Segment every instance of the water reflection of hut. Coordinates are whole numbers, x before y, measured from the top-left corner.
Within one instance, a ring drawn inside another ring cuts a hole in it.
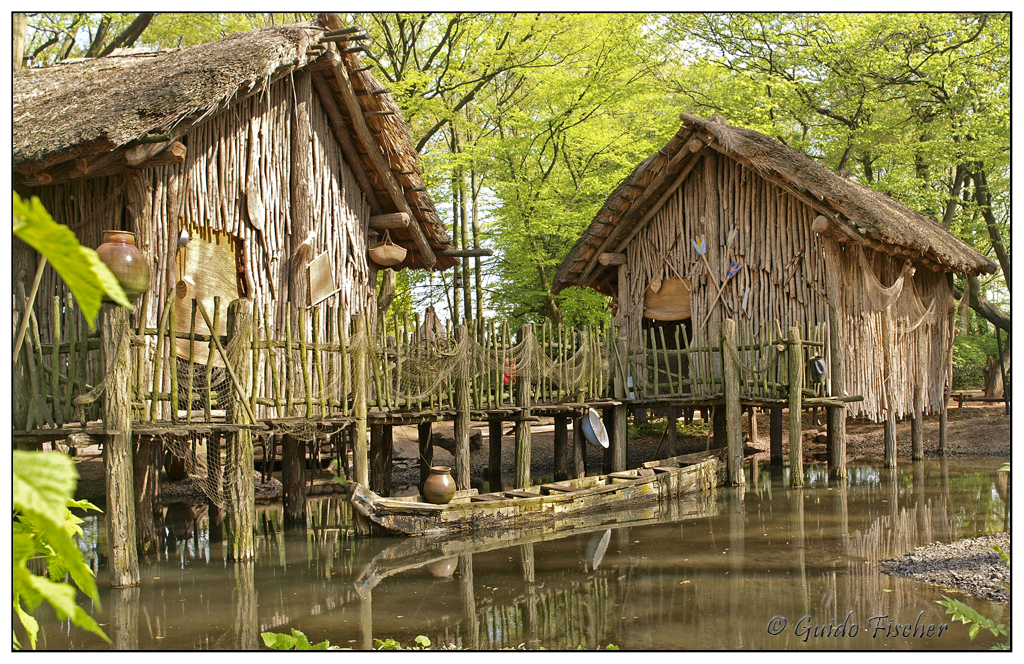
[[[613,299],[617,322],[634,347],[654,337],[646,331],[662,326],[671,349],[677,325],[687,334],[715,328],[726,317],[755,328],[762,322],[807,328],[829,323],[833,381],[844,377],[846,394],[865,395],[865,402],[850,404],[851,412],[879,419],[888,411],[896,417],[940,407],[950,352],[953,304],[949,274],[993,273],[996,265],[930,219],[876,191],[835,174],[806,155],[754,131],[730,126],[717,115],[708,120],[686,113],[680,131],[657,153],[642,162],[615,190],[562,263],[555,278],[555,292],[574,285],[591,287]],[[923,401],[915,406],[915,388]]]

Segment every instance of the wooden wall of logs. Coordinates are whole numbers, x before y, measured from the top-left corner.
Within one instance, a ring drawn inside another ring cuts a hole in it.
[[[839,288],[841,301],[834,303],[841,319],[840,341],[858,352],[845,354],[846,394],[863,394],[866,401],[851,404],[851,413],[880,418],[887,407],[899,417],[912,413],[915,385],[925,390],[925,412],[939,408],[949,355],[951,293],[936,261],[869,240],[820,215],[811,202],[789,193],[751,167],[705,148],[700,162],[654,214],[645,215],[625,249],[627,282],[619,308],[633,352],[651,352],[657,342],[643,328],[645,292],[670,278],[680,278],[693,286],[690,298],[693,337],[716,339],[719,322],[728,316],[756,331],[763,324],[797,325],[805,339],[811,339],[818,328],[829,324],[829,286]],[[905,305],[892,312],[891,326],[883,328],[884,311],[867,294],[863,270],[855,252],[870,254],[871,273],[886,286],[892,285],[907,260],[929,268],[909,277]],[[617,254],[602,254],[598,260],[605,265],[617,265]],[[644,364],[633,379],[650,384]],[[926,322],[919,320],[935,297],[935,306]],[[838,252],[832,273],[825,268],[833,253]],[[740,267],[731,279],[726,276],[732,263]],[[703,236],[703,257],[693,244]],[[882,366],[891,367],[889,383],[883,377]]]

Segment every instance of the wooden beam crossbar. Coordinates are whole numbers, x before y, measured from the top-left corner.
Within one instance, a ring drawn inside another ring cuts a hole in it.
[[[358,100],[346,66],[342,60],[333,67],[334,76],[356,138],[360,143],[398,211],[408,214],[411,219],[415,217],[404,196],[404,192],[366,122],[363,110]],[[431,267],[436,261],[436,256],[419,223],[413,223],[408,226],[414,243],[425,264]]]

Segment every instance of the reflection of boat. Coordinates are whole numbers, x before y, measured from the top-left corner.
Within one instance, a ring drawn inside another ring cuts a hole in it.
[[[433,535],[531,526],[586,513],[625,507],[710,489],[718,485],[724,470],[717,453],[702,452],[645,463],[642,468],[534,486],[527,489],[481,494],[473,490],[457,492],[452,501],[445,505],[431,505],[418,496],[385,499],[359,484],[353,486],[351,501],[356,510],[385,532],[408,535]]]
[[[552,520],[543,524],[524,528],[496,529],[485,532],[473,532],[455,536],[433,536],[399,539],[379,552],[365,565],[354,583],[357,593],[363,596],[387,577],[416,569],[425,569],[433,574],[435,564],[469,554],[478,554],[513,546],[554,540],[593,533],[597,541],[593,551],[588,549],[585,560],[590,569],[595,569],[600,564],[610,539],[611,529],[621,526],[639,526],[707,517],[717,515],[716,497],[712,490],[624,508],[619,510],[591,512],[569,518]]]

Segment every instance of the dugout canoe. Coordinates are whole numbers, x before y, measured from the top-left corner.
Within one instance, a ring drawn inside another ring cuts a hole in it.
[[[480,494],[475,489],[457,492],[452,501],[445,505],[430,504],[420,496],[385,498],[358,484],[353,485],[350,501],[356,511],[366,517],[376,529],[390,534],[413,536],[451,535],[468,532],[528,527],[598,511],[620,509],[655,501],[678,498],[687,494],[710,491],[725,480],[725,468],[718,453],[701,452],[648,462],[639,468],[596,476],[532,486],[527,489]]]
[[[515,528],[505,528],[451,535],[392,538],[381,538],[377,549],[369,539],[367,546],[359,549],[353,562],[353,570],[361,570],[352,585],[360,597],[364,597],[385,578],[419,569],[426,569],[437,575],[431,567],[458,560],[461,556],[481,554],[520,545],[548,542],[574,536],[592,536],[592,543],[604,534],[594,551],[588,550],[584,555],[586,565],[592,570],[598,567],[601,545],[608,542],[607,534],[617,528],[681,522],[711,517],[718,514],[716,495],[713,491],[697,491],[673,500],[661,500],[623,507],[616,510],[601,510],[563,518],[556,518],[538,525]],[[363,556],[364,552],[371,554],[367,561]]]

